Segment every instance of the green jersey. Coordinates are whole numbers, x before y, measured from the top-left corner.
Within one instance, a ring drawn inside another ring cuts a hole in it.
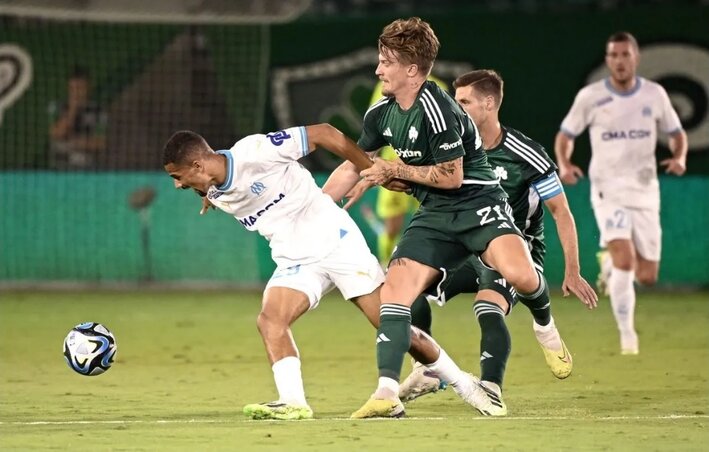
[[[474,123],[450,95],[433,82],[427,80],[421,88],[413,105],[407,110],[402,110],[393,97],[384,97],[370,107],[364,117],[363,130],[357,144],[366,151],[373,151],[387,145],[391,146],[398,157],[407,165],[418,166],[433,165],[463,157],[464,182],[459,189],[440,189],[420,184],[412,183],[412,192],[423,208],[435,210],[455,210],[475,207],[469,201],[478,195],[485,194],[505,196],[487,160],[479,133]]]
[[[548,155],[543,146],[513,128],[503,126],[501,142],[498,146],[487,151],[488,160],[503,189],[507,192],[509,197],[508,202],[512,208],[516,226],[524,235],[534,250],[544,252],[543,202],[563,192],[562,186],[556,173],[557,167]]]

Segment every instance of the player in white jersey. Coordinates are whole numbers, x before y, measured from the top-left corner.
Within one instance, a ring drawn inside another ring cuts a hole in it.
[[[363,169],[372,164],[366,154],[335,128],[325,123],[307,127],[296,127],[265,135],[255,134],[238,141],[231,149],[214,151],[200,135],[189,131],[176,132],[163,149],[163,167],[173,179],[176,188],[192,188],[204,197],[204,201],[235,217],[246,229],[258,232],[268,240],[277,268],[266,286],[257,323],[272,368],[279,397],[275,402],[251,404],[244,407],[244,414],[255,419],[305,419],[314,416],[304,393],[299,355],[290,327],[301,315],[317,306],[322,296],[337,286],[344,298],[354,302],[376,328],[379,324],[380,287],[384,280],[383,272],[376,257],[370,252],[361,233],[349,215],[316,185],[310,173],[297,161],[320,145]],[[476,407],[487,400],[471,381],[430,337],[412,327],[412,356],[419,357],[435,372],[448,375],[459,384],[461,397]]]
[[[582,170],[570,161],[575,138],[589,126],[592,155],[589,171],[592,204],[600,232],[600,245],[609,251],[601,254],[602,271],[607,277],[607,289],[620,334],[621,354],[637,354],[640,348],[634,325],[635,291],[633,286],[635,277],[641,284],[654,284],[657,279],[661,252],[660,201],[655,154],[658,128],[669,135],[669,147],[673,156],[661,162],[667,173],[682,176],[686,169],[687,137],[664,89],[659,84],[635,75],[639,59],[639,48],[636,40],[630,33],[620,32],[610,36],[606,44],[606,64],[610,72],[610,77],[584,87],[578,94],[556,137],[555,148],[560,177],[564,183],[575,184],[578,178],[583,176]]]

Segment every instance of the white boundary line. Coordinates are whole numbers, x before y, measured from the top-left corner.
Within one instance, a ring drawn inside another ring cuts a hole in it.
[[[598,416],[594,417],[572,416],[520,416],[498,417],[476,417],[470,418],[452,417],[406,417],[399,419],[374,418],[364,420],[369,422],[376,421],[447,421],[456,420],[479,421],[502,421],[506,420],[515,421],[525,420],[540,421],[576,421],[614,421],[637,420],[672,420],[695,419],[709,419],[709,415],[660,415],[656,416]],[[137,424],[152,425],[175,424],[223,424],[246,423],[281,422],[277,420],[252,420],[246,419],[242,420],[230,419],[178,419],[176,420],[78,420],[56,421],[0,421],[0,426],[35,426],[58,425],[120,425]],[[304,420],[299,422],[340,421],[355,422],[360,421],[347,418],[323,418]]]

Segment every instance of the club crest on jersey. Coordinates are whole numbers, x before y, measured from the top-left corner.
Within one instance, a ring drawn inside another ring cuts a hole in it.
[[[498,167],[495,167],[494,172],[495,175],[498,180],[507,180],[508,178],[508,174],[505,168],[500,166],[496,166]]]
[[[417,129],[413,126],[411,126],[408,132],[408,137],[411,141],[415,141],[418,137],[418,133]]]
[[[652,111],[651,107],[647,106],[644,106],[642,110],[642,116],[647,117],[651,117],[652,115]]]
[[[253,183],[250,187],[250,191],[254,194],[258,196],[261,195],[266,188],[264,184],[258,181]]]
[[[270,133],[266,135],[275,146],[280,146],[283,142],[292,137],[285,130],[281,130],[281,131]]]

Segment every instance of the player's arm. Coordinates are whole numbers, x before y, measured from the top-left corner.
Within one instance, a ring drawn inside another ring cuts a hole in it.
[[[356,143],[330,124],[324,123],[321,124],[307,126],[306,129],[308,140],[309,151],[313,151],[319,146],[324,148],[344,159],[350,161],[359,172],[372,166],[372,160]]]
[[[575,165],[570,161],[574,150],[574,137],[562,130],[560,130],[555,137],[554,147],[560,179],[566,184],[574,185],[578,180],[578,179],[584,176],[583,172],[580,167]]]
[[[560,129],[555,138],[554,149],[559,170],[559,176],[562,182],[573,185],[584,175],[582,169],[571,162],[571,157],[574,150],[574,143],[575,137],[582,133],[589,123],[588,105],[589,103],[589,89],[584,88],[577,95],[571,108],[562,122]]]
[[[374,163],[371,168],[360,173],[366,180],[378,185],[382,185],[394,179],[400,179],[406,181],[443,189],[455,189],[461,187],[463,180],[462,156],[453,160],[425,166],[419,166],[407,165],[402,160],[387,161],[379,158],[375,159]]]
[[[557,175],[554,173],[534,183],[533,187],[539,193],[555,222],[564,257],[565,265],[564,279],[562,285],[563,296],[568,296],[570,292],[575,294],[589,309],[596,307],[598,298],[595,292],[584,278],[580,275],[580,269],[577,232],[574,219],[564,192]]]
[[[686,132],[683,130],[679,130],[669,136],[669,148],[672,153],[673,157],[660,162],[661,166],[665,167],[665,172],[679,176],[683,175],[686,171],[686,161],[688,149],[688,141]]]

